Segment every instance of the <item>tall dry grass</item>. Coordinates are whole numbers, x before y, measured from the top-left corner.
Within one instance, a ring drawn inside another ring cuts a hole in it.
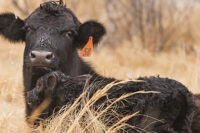
[[[88,19],[95,19],[104,23],[108,30],[107,38],[105,37],[103,41],[90,58],[86,58],[97,72],[107,77],[114,77],[118,79],[134,79],[140,76],[160,75],[162,77],[167,77],[175,79],[186,85],[192,93],[200,93],[199,85],[200,81],[200,72],[199,65],[200,67],[199,26],[199,8],[197,7],[190,9],[190,13],[187,19],[187,24],[180,22],[177,29],[173,33],[172,37],[169,41],[170,45],[179,42],[187,43],[187,45],[181,45],[180,47],[169,50],[165,50],[159,53],[151,51],[153,43],[147,43],[149,48],[144,49],[140,36],[134,35],[132,39],[127,39],[125,31],[117,30],[113,35],[112,26],[112,22],[108,17],[108,11],[106,7],[106,0],[99,1],[95,0],[68,0],[67,5],[75,12],[82,22]],[[22,73],[22,68],[24,44],[14,44],[0,37],[0,132],[7,133],[20,132],[28,132],[34,129],[29,129],[25,121],[25,109],[23,92]],[[100,133],[107,131],[115,131],[114,129],[110,130],[105,125],[100,119],[96,119],[97,115],[94,111],[83,105],[89,104],[87,100],[82,105],[82,110],[79,111],[72,108],[62,115],[57,116],[53,121],[51,121],[45,130],[41,128],[37,129],[40,132],[61,132],[65,129],[66,132],[83,132],[86,130],[80,125],[84,123],[80,119],[81,113],[87,112],[88,116],[88,120],[83,121],[85,122],[92,121],[91,126],[89,126],[87,131]],[[26,16],[13,7],[11,0],[9,1],[0,0],[0,12],[14,12],[19,16],[26,17]],[[152,31],[152,29],[146,28],[145,33],[146,41],[151,40],[151,36],[160,36],[158,32]],[[172,22],[176,21],[176,16],[172,19],[173,21],[168,24],[171,21],[165,17],[164,22],[167,26],[166,31],[174,26]],[[39,5],[40,1],[30,1],[29,6],[31,10],[32,10]],[[186,52],[188,44],[192,45],[193,51]],[[120,41],[112,40],[112,36],[121,37]],[[171,13],[168,15],[181,15],[184,10],[179,13]],[[121,15],[115,9],[114,12],[116,16]],[[23,6],[23,0],[19,0],[21,6]],[[143,23],[145,27],[149,27],[149,24]],[[73,131],[69,126],[73,125]],[[161,45],[160,43],[156,43],[156,45]],[[122,128],[119,124],[117,127]],[[192,4],[196,6],[196,2]],[[63,109],[70,109],[67,107]],[[144,13],[144,18],[146,18]]]

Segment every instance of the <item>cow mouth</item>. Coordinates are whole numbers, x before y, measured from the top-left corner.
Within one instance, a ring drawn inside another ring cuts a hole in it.
[[[44,75],[53,71],[54,71],[54,69],[49,67],[32,67],[32,75],[38,77],[44,76]]]
[[[53,71],[53,68],[47,67],[33,67],[33,70],[45,71],[49,72]]]

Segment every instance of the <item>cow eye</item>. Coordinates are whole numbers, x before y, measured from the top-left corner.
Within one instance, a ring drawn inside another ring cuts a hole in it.
[[[65,33],[66,37],[72,38],[74,34],[74,32],[72,31],[68,31]]]

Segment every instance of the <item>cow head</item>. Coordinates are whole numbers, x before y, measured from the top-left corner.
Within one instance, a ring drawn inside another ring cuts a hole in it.
[[[33,13],[24,20],[17,17],[12,13],[6,13],[0,15],[0,33],[11,41],[16,42],[21,41],[25,41],[26,44],[24,54],[24,65],[27,68],[45,68],[51,70],[58,70],[65,71],[61,69],[67,68],[72,58],[78,54],[75,54],[78,48],[82,48],[87,42],[90,36],[93,36],[93,42],[94,44],[98,43],[101,38],[105,33],[105,29],[100,23],[93,21],[89,21],[82,24],[79,21],[72,11],[64,6],[62,3],[51,2],[47,2],[40,5],[40,7],[36,9]]]

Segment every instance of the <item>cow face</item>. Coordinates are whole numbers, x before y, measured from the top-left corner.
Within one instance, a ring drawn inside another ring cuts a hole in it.
[[[15,15],[11,13],[3,14],[0,15],[0,33],[10,40],[16,42],[21,41],[25,41],[26,45],[24,53],[24,66],[31,68],[44,68],[52,70],[60,70],[61,67],[70,63],[69,61],[75,56],[76,49],[82,47],[88,42],[89,36],[93,36],[93,43],[96,44],[104,34],[105,30],[103,26],[97,22],[91,21],[81,24],[74,14],[73,14],[71,10],[62,5],[55,2],[46,2],[38,8],[29,16],[25,20],[21,20],[20,18],[15,17]]]

